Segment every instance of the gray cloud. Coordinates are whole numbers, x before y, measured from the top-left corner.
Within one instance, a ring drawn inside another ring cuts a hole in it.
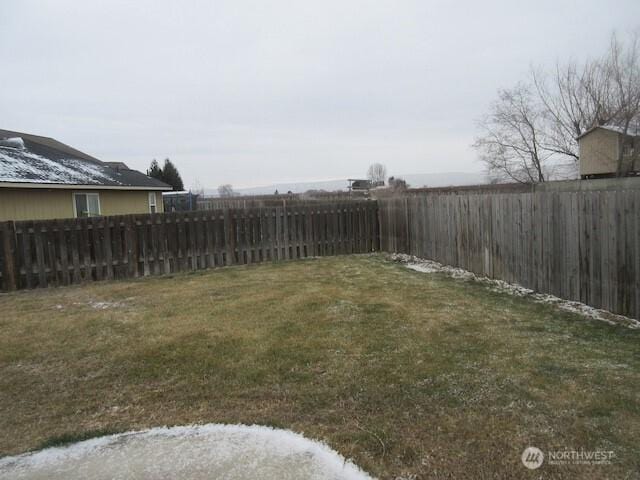
[[[152,158],[171,157],[182,171],[187,186],[196,181],[213,188],[219,184],[250,185],[280,181],[323,179],[362,175],[373,160],[387,164],[391,174],[480,170],[471,147],[475,120],[486,108],[499,87],[511,85],[528,72],[530,64],[551,65],[558,59],[601,53],[613,29],[623,32],[637,27],[640,10],[637,0],[563,2],[542,0],[526,6],[520,2],[372,1],[139,1],[46,1],[2,0],[0,7],[0,103],[2,127],[53,136],[104,159],[124,161],[143,170]]]

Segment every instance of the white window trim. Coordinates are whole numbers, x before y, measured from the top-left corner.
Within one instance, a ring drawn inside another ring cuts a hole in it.
[[[156,192],[150,192],[149,191],[148,196],[149,213],[158,213],[157,200],[157,196]],[[152,206],[155,207],[155,212],[152,212]],[[153,199],[153,204],[151,201],[152,197]]]
[[[98,202],[98,216],[102,216],[102,211],[101,206],[100,197],[99,193],[95,192],[73,192],[72,195],[72,202],[73,206],[74,218],[87,218],[85,217],[78,217],[78,215],[76,203],[76,196],[79,195],[92,195],[97,197]],[[88,199],[87,201],[87,207],[88,205]]]

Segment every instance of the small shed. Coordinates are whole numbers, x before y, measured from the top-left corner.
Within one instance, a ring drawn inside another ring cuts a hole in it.
[[[625,134],[622,128],[612,125],[604,125],[593,127],[578,137],[579,153],[580,176],[584,179],[617,176],[619,163],[622,162],[622,173],[627,176],[640,174],[640,160],[638,159],[640,151],[640,121],[631,125]]]

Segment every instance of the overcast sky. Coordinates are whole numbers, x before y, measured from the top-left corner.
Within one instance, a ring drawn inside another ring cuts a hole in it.
[[[482,170],[472,148],[476,120],[487,108],[499,87],[510,86],[526,75],[531,64],[552,66],[557,60],[603,53],[613,29],[622,34],[640,26],[640,0],[521,1],[352,1],[348,0],[290,1],[153,1],[0,0],[0,128],[51,136],[104,160],[121,161],[143,171],[152,159],[172,158],[189,188],[197,181],[209,188],[226,182],[238,186],[362,176],[374,160],[386,164],[391,174]]]

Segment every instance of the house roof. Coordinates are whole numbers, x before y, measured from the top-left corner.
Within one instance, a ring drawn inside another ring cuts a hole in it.
[[[51,188],[95,188],[114,189],[171,190],[170,186],[135,170],[131,170],[123,162],[103,162],[89,155],[51,138],[0,129],[0,187],[4,186],[32,188],[42,187]]]

